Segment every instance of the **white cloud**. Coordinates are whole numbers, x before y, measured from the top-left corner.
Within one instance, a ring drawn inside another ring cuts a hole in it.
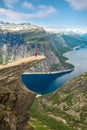
[[[66,34],[71,33],[76,33],[80,34],[87,33],[87,28],[83,29],[84,28],[73,28],[65,27],[51,26],[43,26],[44,29],[49,32],[62,33],[68,33]]]
[[[38,14],[39,17],[43,17],[57,13],[57,9],[51,6],[48,6],[43,5],[39,6],[39,8],[40,9],[37,14]]]
[[[23,19],[27,20],[33,18],[43,18],[53,14],[57,13],[57,10],[54,8],[50,6],[46,7],[48,6],[44,6],[44,8],[40,7],[40,10],[35,13],[27,14],[29,13],[25,14],[27,13],[22,13],[15,11],[10,10],[12,9],[8,9],[0,8],[0,16],[10,19],[19,20],[25,20]]]
[[[72,9],[81,10],[87,10],[87,0],[65,0],[70,3],[70,5],[74,8]]]
[[[17,1],[18,3],[18,0],[4,0],[6,6],[7,5],[9,8],[10,9],[0,8],[0,17],[3,18],[4,16],[4,19],[7,19],[11,21],[11,19],[15,21],[18,20],[16,21],[20,21],[24,20],[22,21],[26,20],[25,21],[30,19],[37,18],[44,18],[52,15],[57,13],[57,9],[51,6],[47,6],[43,5],[35,6],[31,3],[26,1],[21,4],[20,6],[25,7],[23,8],[28,8],[29,10],[32,9],[32,13],[29,13],[30,11],[26,13],[22,12],[17,12],[19,11],[12,10],[13,6]]]
[[[24,2],[23,2],[22,6],[27,8],[30,9],[34,9],[34,5],[31,3],[26,1]]]
[[[18,0],[4,0],[5,5],[10,8],[13,8],[13,5],[18,2],[16,1]]]

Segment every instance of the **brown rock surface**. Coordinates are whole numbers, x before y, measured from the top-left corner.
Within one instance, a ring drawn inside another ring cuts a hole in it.
[[[26,130],[26,125],[30,117],[29,110],[34,100],[35,100],[36,94],[30,91],[22,84],[20,76],[25,70],[29,69],[29,68],[45,58],[44,56],[40,56],[34,57],[35,56],[27,58],[21,59],[21,60],[6,64],[2,65],[0,65],[0,130]]]

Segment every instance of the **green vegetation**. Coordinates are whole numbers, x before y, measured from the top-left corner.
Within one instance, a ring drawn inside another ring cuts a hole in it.
[[[31,32],[25,35],[24,39],[25,43],[30,44],[47,44],[49,42],[49,38],[46,32],[45,31],[39,32],[41,31],[33,31],[35,32]]]
[[[59,60],[63,66],[67,69],[70,69],[74,67],[73,65],[65,61],[69,59],[67,58],[62,55],[66,52],[71,50],[72,49],[69,50],[69,48],[61,47],[57,49],[59,50],[57,51],[54,50],[55,54],[59,59]]]
[[[36,120],[37,120],[38,125],[45,126],[49,129],[56,130],[60,129],[61,130],[75,130],[79,129],[83,130],[87,130],[87,95],[87,73],[85,73],[75,78],[64,85],[65,86],[61,88],[57,91],[53,93],[42,96],[36,99],[36,100],[31,109],[31,117]],[[33,124],[36,125],[35,122],[37,121],[33,121]],[[63,121],[62,121],[63,120],[66,122],[65,124]],[[59,117],[59,118],[57,120],[57,117]],[[60,119],[62,119],[62,120],[58,120]]]
[[[67,58],[62,55],[67,52],[68,51],[74,50],[73,49],[74,47],[79,46],[85,46],[86,45],[87,47],[87,39],[83,38],[79,35],[74,34],[76,35],[62,34],[61,35],[61,36],[65,42],[66,43],[63,43],[62,39],[60,43],[60,39],[57,39],[57,35],[55,34],[52,35],[50,35],[51,41],[53,45],[53,48],[52,49],[57,57],[58,57],[62,65],[67,69],[69,69],[70,67],[70,69],[74,67],[72,64],[66,62],[66,60],[69,60]],[[52,65],[52,69],[55,70],[56,68],[55,64],[53,67]],[[67,45],[64,45],[65,44]],[[56,48],[58,49],[55,49]]]
[[[36,125],[35,128],[35,130],[49,130],[46,126],[38,125]]]
[[[57,121],[57,120],[50,117],[43,111],[42,111],[40,106],[38,104],[36,100],[31,109],[31,117],[34,117],[32,118],[37,119],[37,123],[40,122],[40,125],[48,127],[46,129],[48,128],[48,130],[50,129],[55,130],[74,130],[68,127],[68,126],[64,124],[60,121]],[[36,124],[34,122],[33,120],[33,124]]]
[[[51,45],[52,43],[52,49],[51,47],[52,50],[58,58],[61,63],[66,69],[70,69],[74,67],[73,65],[65,61],[69,59],[65,57],[62,55],[67,52],[72,50],[73,48],[73,47],[70,43],[68,46],[67,41],[66,39],[65,41],[62,39],[64,37],[61,35],[62,38],[60,39],[60,35],[56,34],[52,34],[48,37],[50,37]],[[57,66],[52,66],[51,70],[52,69],[54,69],[55,71],[56,67]],[[69,35],[66,37],[71,37]],[[80,44],[80,43],[81,42],[77,43]]]
[[[59,65],[57,64],[53,64],[52,66],[51,64],[50,71],[54,71],[58,70]]]
[[[1,53],[0,54],[0,63],[1,65],[3,61]]]
[[[3,61],[1,57],[0,59],[0,63],[1,65]]]
[[[49,38],[47,33],[43,30],[33,30],[32,32],[32,29],[29,33],[29,31],[25,32],[27,31],[23,32],[24,31],[13,32],[7,32],[4,36],[5,37],[2,37],[3,35],[3,31],[1,35],[0,33],[0,40],[1,38],[0,43],[1,45],[5,40],[5,43],[8,43],[6,44],[11,43],[11,46],[15,45],[16,43],[20,45],[21,44],[45,44],[49,43]]]
[[[67,34],[69,35],[63,34],[61,35],[66,42],[69,48],[72,49],[73,47],[80,46],[87,45],[87,39],[83,38],[79,35],[74,34],[76,35],[71,35]]]

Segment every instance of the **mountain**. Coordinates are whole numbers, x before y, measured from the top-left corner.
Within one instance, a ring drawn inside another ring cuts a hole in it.
[[[18,59],[18,58],[25,57],[33,55],[34,51],[38,51],[40,55],[45,54],[47,58],[48,57],[46,61],[45,61],[34,69],[34,71],[51,71],[54,65],[55,66],[59,66],[55,68],[58,69],[56,68],[63,69],[64,69],[63,65],[60,62],[58,57],[56,56],[52,46],[50,42],[49,34],[42,28],[35,25],[25,24],[11,24],[7,25],[7,24],[0,27],[0,58],[1,56],[0,60],[1,64],[3,59],[5,61],[7,62]]]
[[[40,128],[38,129],[53,130],[85,130],[87,129],[86,110],[87,104],[86,106],[87,92],[86,94],[87,89],[86,85],[87,79],[87,74],[82,75],[79,77],[73,80],[57,91],[51,94],[37,98],[31,110],[31,123],[30,121],[30,117],[29,110],[30,112],[30,107],[34,101],[36,96],[37,95],[29,91],[26,91],[23,84],[22,84],[20,80],[20,76],[23,71],[24,70],[29,68],[29,71],[39,71],[43,72],[63,70],[74,67],[72,65],[64,62],[67,58],[63,56],[63,53],[73,50],[74,47],[79,46],[83,46],[87,45],[87,39],[83,38],[78,34],[66,33],[59,33],[47,32],[41,27],[35,25],[27,24],[17,24],[3,23],[1,20],[0,25],[0,64],[4,63],[5,64],[1,65],[0,74],[0,124],[1,130],[27,130],[34,129],[34,126]],[[34,64],[40,60],[36,61],[36,57],[34,57],[35,62],[31,62],[31,65],[27,65],[28,68],[26,68],[26,62],[20,63],[22,62],[21,58],[31,57],[35,51],[39,51],[38,52],[41,56],[44,55],[47,57],[46,60],[43,61],[34,67],[30,69],[29,66],[36,65]],[[19,60],[19,62],[16,61]],[[15,62],[15,64],[12,63]],[[27,122],[27,127],[26,125]],[[33,125],[30,124],[32,123]]]
[[[68,34],[79,34],[79,35],[87,33],[87,29],[75,28],[70,28],[64,27],[52,26],[54,27],[47,26],[43,26],[44,29],[48,32],[60,33],[63,34],[61,33]]]
[[[35,120],[37,120],[38,124],[38,126],[41,125],[44,127],[45,125],[47,128],[47,130],[51,129],[54,130],[87,130],[87,73],[85,73],[79,76],[80,77],[75,78],[67,83],[62,87],[58,90],[52,93],[45,96],[42,96],[36,99],[36,100],[32,107],[31,112],[31,121],[35,126]]]
[[[31,68],[31,71],[44,71],[42,72],[54,71],[63,70],[74,67],[70,64],[64,62],[68,58],[63,57],[63,53],[64,53],[73,49],[73,47],[81,45],[86,45],[87,43],[87,39],[82,38],[79,34],[70,34],[46,32],[42,27],[34,25],[28,24],[23,23],[23,24],[5,23],[1,22],[2,23],[0,26],[0,63],[9,62],[10,62],[19,58],[21,58],[34,55],[34,52],[37,51],[41,56],[42,54],[46,55],[47,59],[35,67]]]
[[[81,35],[82,37],[87,39],[87,33],[85,33]]]
[[[72,49],[74,47],[80,45],[78,46],[83,46],[87,45],[87,39],[85,39],[82,37],[80,36],[82,35],[76,34],[67,34],[69,35],[65,34],[61,34],[61,35],[66,42],[68,46]]]

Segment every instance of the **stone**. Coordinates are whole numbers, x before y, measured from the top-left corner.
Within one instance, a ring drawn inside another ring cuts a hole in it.
[[[2,65],[0,65],[0,130],[26,130],[26,126],[30,118],[30,111],[29,113],[30,108],[34,101],[36,96],[36,93],[34,93],[28,90],[23,84],[21,80],[21,74],[23,73],[31,67],[35,65],[37,63],[46,58],[44,57],[46,56],[39,56],[35,57],[33,56],[31,57],[22,59],[9,63]]]

